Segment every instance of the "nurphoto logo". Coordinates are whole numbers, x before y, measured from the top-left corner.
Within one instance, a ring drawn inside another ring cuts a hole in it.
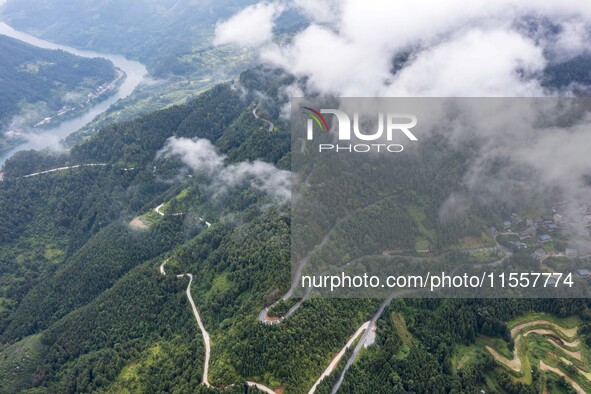
[[[336,117],[338,133],[337,134],[338,141],[352,141],[352,136],[351,129],[353,132],[353,139],[361,141],[386,141],[383,143],[335,144],[329,144],[325,143],[319,144],[319,152],[327,151],[342,152],[356,152],[361,153],[373,151],[374,152],[391,152],[393,153],[402,152],[404,148],[401,144],[391,143],[384,143],[392,141],[395,134],[401,132],[411,141],[418,141],[417,137],[410,130],[417,125],[417,118],[414,114],[406,113],[378,113],[377,130],[373,132],[365,132],[361,130],[359,113],[353,113],[353,121],[344,111],[336,109],[323,109],[317,110],[310,107],[302,107],[303,111],[309,118],[307,121],[307,140],[313,140],[315,123],[321,131],[330,132],[330,128],[324,114],[331,114]]]

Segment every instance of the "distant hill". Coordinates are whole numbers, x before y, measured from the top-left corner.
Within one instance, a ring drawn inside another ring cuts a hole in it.
[[[5,162],[0,190],[0,393],[253,393],[247,379],[286,393],[307,393],[333,358],[362,324],[378,311],[380,300],[309,298],[279,324],[269,325],[259,322],[260,311],[280,298],[290,285],[290,243],[291,205],[281,204],[260,186],[280,169],[290,169],[291,135],[288,121],[279,116],[287,101],[282,89],[294,82],[294,78],[274,70],[255,69],[244,72],[237,82],[219,85],[187,103],[163,109],[127,122],[111,124],[63,154],[22,150]],[[535,329],[550,329],[540,315],[565,327],[581,326],[576,347],[590,345],[591,311],[588,299],[409,299],[394,299],[377,320],[375,344],[363,349],[345,376],[339,393],[407,392],[422,393],[480,392],[535,393],[539,373],[532,360],[533,384],[525,385],[488,356],[487,346],[506,353],[528,343],[527,360],[550,359],[553,351],[579,367],[588,367],[588,355],[557,347],[539,334],[511,342],[510,324],[535,322]],[[383,196],[367,192],[372,210],[392,224],[387,239],[409,241],[410,248],[430,241],[450,266],[485,260],[488,256],[457,252],[458,246],[482,236],[486,223],[499,222],[504,202],[491,209],[468,209],[459,221],[440,218],[441,203],[464,181],[472,148],[425,141],[420,150],[397,161],[391,170],[395,197],[385,206]],[[353,217],[336,218],[349,199],[337,198],[327,201],[336,207],[323,217],[335,223],[329,247],[337,237],[364,242],[364,237],[353,232]],[[192,314],[187,287],[211,340],[211,361],[206,364],[203,335]],[[516,252],[506,262],[511,266],[537,267],[529,252]],[[316,393],[328,393],[345,366],[342,360],[335,372],[321,382]],[[385,257],[409,265],[421,263],[413,255],[368,255],[366,262]],[[342,184],[322,182],[331,197],[342,195]],[[281,316],[294,298],[269,309],[273,316]],[[590,392],[582,373],[566,369]],[[573,341],[553,331],[550,341]],[[203,384],[205,365],[209,366],[210,388]],[[241,177],[260,173],[256,183]],[[263,118],[274,124],[272,132]],[[313,188],[317,177],[308,177]]]
[[[119,53],[131,58],[138,59],[147,64],[153,74],[172,72],[183,74],[187,65],[177,62],[177,57],[184,53],[191,53],[193,48],[200,49],[210,46],[214,23],[220,18],[227,18],[241,8],[255,2],[251,0],[189,1],[165,0],[160,1],[146,0],[132,0],[124,3],[107,1],[86,1],[73,2],[66,0],[53,0],[41,3],[34,1],[8,1],[1,10],[2,19],[14,27],[59,43],[111,53]]]
[[[49,50],[36,47],[0,34],[0,52],[2,56],[0,62],[0,130],[5,130],[15,115],[25,116],[24,111],[35,114],[29,122],[35,122],[40,120],[44,117],[54,115],[65,106],[78,106],[86,101],[88,94],[96,90],[99,86],[112,81],[116,78],[117,73],[112,63],[103,58],[90,59],[76,56],[60,50]]]
[[[232,57],[232,63],[244,63],[247,59],[242,51],[215,48],[212,44],[215,22],[228,18],[243,8],[257,2],[253,0],[207,0],[203,1],[153,0],[131,0],[124,2],[83,0],[74,2],[67,0],[50,0],[41,3],[35,0],[6,1],[0,12],[0,18],[15,28],[57,43],[109,53],[121,54],[146,64],[151,74],[160,77],[172,75],[188,75],[202,69],[214,74],[224,67],[225,72],[233,72],[228,64],[217,62],[221,58],[227,60]],[[284,33],[301,27],[303,18],[290,12],[288,17],[278,20],[277,30]]]
[[[131,0],[124,2],[83,0],[74,2],[67,0],[49,0],[42,2],[31,0],[8,0],[0,8],[0,19],[16,29],[56,43],[105,53],[118,54],[145,64],[151,76],[159,80],[158,84],[144,85],[127,98],[118,102],[83,129],[84,135],[90,135],[110,123],[130,120],[149,112],[177,104],[182,104],[220,82],[226,81],[256,64],[256,57],[253,50],[244,50],[231,45],[214,46],[213,42],[215,26],[218,21],[226,19],[247,6],[255,4],[256,0]],[[308,21],[295,10],[288,9],[277,21],[275,28],[277,34],[287,37],[293,32],[303,28]]]

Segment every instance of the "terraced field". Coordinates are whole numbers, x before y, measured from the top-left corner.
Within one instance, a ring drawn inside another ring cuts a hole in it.
[[[578,393],[591,393],[591,362],[590,351],[580,337],[579,330],[581,323],[576,319],[558,319],[549,315],[531,315],[516,320],[509,325],[514,342],[514,346],[512,351],[496,342],[488,341],[484,348],[497,362],[509,370],[517,380],[527,384],[532,383],[532,373],[534,365],[543,375],[544,383],[549,379],[554,379],[558,376],[564,378],[573,388]]]

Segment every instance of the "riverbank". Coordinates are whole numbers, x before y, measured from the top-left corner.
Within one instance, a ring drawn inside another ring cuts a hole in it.
[[[89,58],[104,58],[111,61],[115,67],[121,72],[106,93],[116,90],[113,94],[108,95],[102,100],[94,100],[85,107],[85,111],[69,118],[62,120],[55,127],[32,129],[20,136],[20,140],[16,140],[14,146],[0,150],[0,164],[4,163],[7,159],[17,152],[23,150],[48,148],[58,150],[64,149],[61,140],[82,128],[92,121],[95,117],[107,111],[111,105],[133,93],[140,84],[146,80],[147,72],[145,65],[119,55],[107,54],[86,50],[82,50],[46,41],[16,30],[0,21],[0,33],[38,47],[46,49],[59,49],[78,56]]]

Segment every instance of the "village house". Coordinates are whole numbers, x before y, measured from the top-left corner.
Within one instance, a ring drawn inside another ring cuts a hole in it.
[[[545,250],[544,250],[540,248],[536,249],[532,255],[533,258],[537,260],[539,260],[543,259],[546,255],[546,254]]]
[[[510,241],[509,244],[512,247],[519,250],[522,249],[527,249],[527,244],[524,243],[519,241]]]
[[[529,228],[520,232],[519,233],[519,237],[522,238],[532,237],[535,235],[536,231],[536,227],[529,227]]]
[[[544,216],[542,220],[543,220],[544,224],[550,224],[554,223],[554,219],[553,216]]]

